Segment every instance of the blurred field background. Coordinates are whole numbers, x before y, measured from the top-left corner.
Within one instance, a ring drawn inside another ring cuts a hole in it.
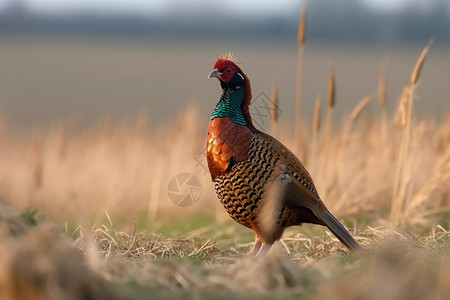
[[[259,5],[230,3],[232,10],[197,0],[187,5],[178,1],[126,4],[119,1],[75,4],[32,1],[0,1],[0,299],[76,299],[183,298],[208,299],[245,298],[249,293],[262,298],[435,299],[445,299],[449,295],[450,203],[450,51],[450,7],[446,1],[380,1],[307,2],[307,38],[304,48],[301,116],[294,116],[297,70],[297,29],[302,3],[285,0],[276,5],[264,2]],[[218,83],[206,78],[219,54],[232,51],[237,55],[251,81],[254,99],[251,110],[257,127],[277,137],[301,158],[315,180],[317,189],[327,206],[350,230],[367,251],[352,257],[327,230],[313,226],[290,228],[266,260],[222,261],[219,256],[248,251],[254,239],[251,232],[230,220],[217,199],[206,166],[204,147],[208,118],[220,95]],[[191,207],[180,207],[169,201],[169,181],[179,173],[193,174],[200,180],[201,196]],[[433,35],[434,39],[411,97],[411,75],[421,52]],[[334,106],[330,106],[329,84],[330,68],[335,78]],[[278,118],[271,118],[275,105],[274,82],[277,88]]]

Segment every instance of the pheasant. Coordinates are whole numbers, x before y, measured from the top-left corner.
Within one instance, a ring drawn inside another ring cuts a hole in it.
[[[238,66],[238,59],[231,53],[219,57],[208,77],[218,79],[223,92],[210,118],[207,139],[207,161],[212,180],[218,197],[232,219],[254,231],[256,241],[249,255],[254,256],[264,256],[274,243],[280,239],[286,227],[310,223],[327,226],[331,231],[350,251],[355,252],[361,248],[350,234],[328,210],[319,196],[311,177],[299,159],[286,147],[273,137],[255,128],[248,108],[252,97],[250,81]]]

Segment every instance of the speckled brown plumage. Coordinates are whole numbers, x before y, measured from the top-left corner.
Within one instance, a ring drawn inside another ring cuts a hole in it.
[[[236,164],[230,171],[223,175],[217,177],[214,181],[216,192],[219,199],[231,217],[237,222],[243,225],[259,232],[258,216],[261,210],[266,186],[274,181],[282,181],[281,176],[286,174],[291,176],[303,184],[314,198],[320,199],[309,175],[298,159],[285,147],[275,139],[261,132],[253,133],[251,146],[249,150],[248,160]],[[305,222],[326,225],[308,210],[302,207],[293,207],[282,204],[277,220],[273,222],[282,229]],[[280,236],[268,237],[257,236],[264,242],[272,243],[281,237],[282,230],[278,230]]]

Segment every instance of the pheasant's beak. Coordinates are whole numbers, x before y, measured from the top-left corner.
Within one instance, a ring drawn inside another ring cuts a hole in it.
[[[209,72],[208,78],[212,78],[215,77],[221,79],[221,77],[219,77],[223,74],[217,70],[219,69],[214,69],[210,74]]]

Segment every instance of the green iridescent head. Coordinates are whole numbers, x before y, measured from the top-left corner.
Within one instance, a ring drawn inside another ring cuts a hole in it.
[[[215,108],[211,118],[212,119],[219,117],[228,117],[235,123],[246,126],[254,130],[256,130],[252,122],[249,111],[249,107],[252,96],[250,83],[248,78],[237,65],[239,62],[232,52],[219,57],[217,61],[215,62],[213,71],[208,75],[209,79],[214,77],[219,80],[222,90],[222,94],[218,103]]]

